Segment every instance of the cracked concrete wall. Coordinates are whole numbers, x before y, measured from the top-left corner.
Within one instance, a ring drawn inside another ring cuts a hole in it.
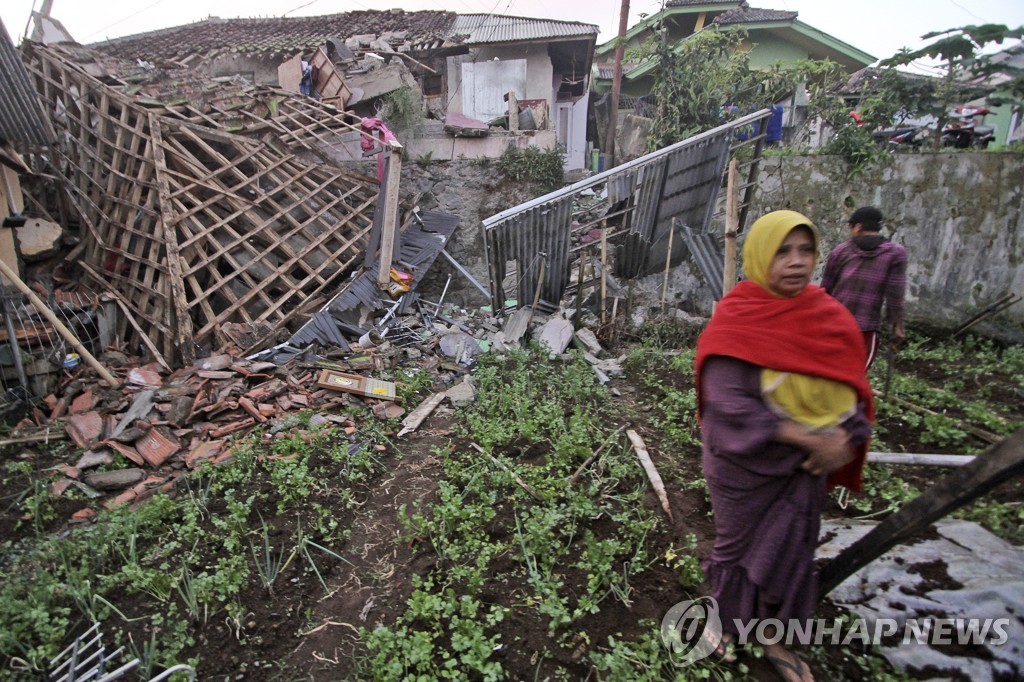
[[[748,222],[770,210],[785,208],[800,211],[812,219],[822,232],[822,257],[849,235],[845,219],[860,205],[874,205],[886,216],[882,232],[906,247],[909,252],[907,306],[907,319],[950,330],[1010,292],[1024,295],[1024,172],[1024,154],[1004,152],[900,154],[889,157],[884,164],[848,181],[842,159],[825,156],[776,156],[763,159],[755,203]],[[1013,338],[1024,336],[1024,301],[987,322],[988,332]]]
[[[887,217],[884,232],[909,250],[907,313],[911,321],[950,330],[1009,292],[1024,293],[1024,154],[1001,152],[957,153],[893,155],[883,166],[848,180],[842,159],[822,155],[769,157],[762,160],[757,192],[748,224],[766,211],[785,208],[801,211],[813,220],[822,233],[822,255],[847,237],[846,217],[859,205],[877,205]],[[448,249],[485,289],[489,284],[482,237],[482,219],[534,197],[527,187],[506,181],[498,171],[496,161],[478,160],[404,165],[402,181],[403,196],[423,192],[422,207],[457,214],[462,221]],[[686,261],[669,272],[668,306],[693,314],[709,315],[714,302],[695,263]],[[422,289],[435,300],[450,273],[453,279],[448,295],[466,306],[483,305],[483,296],[445,260],[439,258]],[[1024,340],[1024,302],[1020,302],[975,329],[999,337]],[[655,274],[633,284],[633,309],[640,318],[659,309],[664,276]],[[720,222],[711,229],[723,230]]]

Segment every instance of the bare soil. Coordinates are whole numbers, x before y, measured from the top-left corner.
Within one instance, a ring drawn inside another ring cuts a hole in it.
[[[384,454],[385,470],[357,491],[358,508],[350,509],[340,504],[341,496],[328,494],[310,501],[334,509],[336,519],[351,531],[342,561],[326,556],[317,565],[330,589],[328,593],[293,561],[270,593],[258,586],[240,598],[252,611],[237,622],[215,616],[192,624],[197,645],[188,653],[201,658],[199,680],[356,680],[366,675],[365,656],[357,630],[393,622],[412,590],[412,576],[425,576],[439,560],[424,538],[410,537],[399,518],[399,509],[434,499],[440,471],[435,452],[452,444],[451,410],[437,412],[415,432],[396,441],[397,449]],[[570,679],[595,679],[586,657],[588,649],[605,647],[611,635],[627,639],[640,637],[644,618],[659,622],[670,605],[689,597],[680,586],[677,575],[659,563],[630,582],[635,589],[628,607],[616,600],[582,623],[571,647],[552,647],[546,622],[532,609],[516,608],[528,586],[509,571],[483,587],[483,599],[511,607],[510,615],[498,626],[503,646],[498,653],[509,680],[546,679],[557,669],[567,670]],[[701,490],[683,486],[701,476],[699,449],[673,453],[662,448],[660,433],[649,423],[658,399],[639,377],[627,375],[611,381],[623,419],[642,435],[667,486],[676,521],[660,526],[653,546],[667,547],[692,533],[698,538],[698,553],[706,556],[714,539],[709,506]],[[887,444],[893,451],[958,453],[956,449],[921,445],[921,429],[883,417]],[[863,675],[839,648],[831,648],[810,663],[817,679],[852,679]],[[0,510],[0,543],[17,541],[27,532],[17,506],[9,501]],[[75,453],[69,449],[55,452],[22,447],[8,453],[6,457],[35,458],[37,470],[72,459]],[[1022,418],[1017,383],[1006,377],[988,377],[986,386],[991,396],[994,384],[1000,386],[996,394]],[[898,365],[900,374],[915,373],[939,384],[958,369],[906,362]],[[267,524],[283,536],[294,530],[295,518],[275,516],[272,502],[260,511]],[[923,489],[937,476],[935,468],[901,468],[900,474]],[[740,653],[755,680],[778,679],[768,663]],[[996,499],[1019,501],[1024,488],[1018,479],[992,493]],[[915,568],[928,573],[930,581],[953,590],[957,587],[939,566]],[[69,514],[81,505],[57,501],[59,515],[49,531],[62,532]],[[144,614],[145,603],[128,600],[121,606],[127,615]],[[833,502],[826,513],[837,517],[852,514]],[[826,601],[820,608],[821,616],[835,615],[838,609]],[[507,503],[498,509],[499,519],[513,514]],[[139,626],[135,635],[143,642],[150,636]],[[653,510],[660,506],[652,492],[647,501]],[[568,574],[567,585],[587,578]],[[684,388],[688,380],[678,376],[671,380]],[[933,671],[915,679],[933,677]]]

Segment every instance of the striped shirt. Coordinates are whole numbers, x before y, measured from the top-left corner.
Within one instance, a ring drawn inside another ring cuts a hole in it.
[[[906,285],[907,252],[904,247],[876,234],[869,234],[853,238],[840,244],[832,251],[825,265],[821,286],[850,310],[862,331],[881,331],[881,315],[884,302],[890,332],[896,323],[903,321],[904,300]]]

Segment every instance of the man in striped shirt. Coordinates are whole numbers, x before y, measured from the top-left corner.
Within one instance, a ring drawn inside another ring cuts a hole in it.
[[[881,210],[867,205],[854,211],[849,220],[851,238],[837,246],[830,255],[825,265],[821,286],[850,310],[863,333],[868,353],[867,369],[873,362],[879,349],[883,303],[886,311],[890,344],[897,350],[905,340],[904,317],[904,301],[906,286],[907,253],[904,247],[879,234],[883,217]]]

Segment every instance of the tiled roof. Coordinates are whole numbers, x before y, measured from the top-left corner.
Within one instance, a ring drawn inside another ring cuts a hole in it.
[[[667,7],[679,7],[695,5],[735,5],[737,0],[670,0],[664,5]]]
[[[755,23],[789,21],[796,19],[799,13],[795,11],[782,11],[749,7],[743,2],[739,7],[725,12],[714,19],[716,23],[723,25],[747,23]]]
[[[597,25],[576,22],[482,14],[458,15],[452,27],[452,34],[466,36],[465,44],[482,44],[579,37],[596,36],[600,30]]]
[[[95,44],[96,48],[118,57],[132,58],[180,60],[192,55],[210,56],[213,52],[231,51],[248,55],[283,55],[313,49],[329,39],[343,39],[357,35],[405,34],[404,39],[416,46],[428,46],[451,34],[451,27],[456,17],[455,12],[437,11],[407,12],[398,9],[385,11],[367,10],[321,16],[277,18],[233,19],[210,18],[194,23],[115,39]]]

